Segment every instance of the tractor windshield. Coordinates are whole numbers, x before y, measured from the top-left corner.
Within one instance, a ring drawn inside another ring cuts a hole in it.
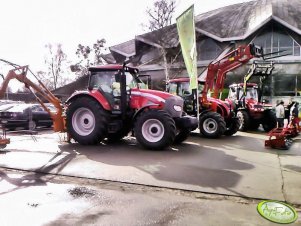
[[[115,87],[116,86],[120,86],[119,81],[116,81],[116,77],[115,75],[119,72],[115,71],[99,71],[97,72],[93,72],[91,73],[91,77],[89,83],[89,87],[99,89],[97,88],[101,88],[104,92],[109,93],[111,93]],[[137,78],[129,72],[125,72],[126,78],[126,83],[127,89],[134,88],[138,87]],[[118,83],[119,85],[116,84]]]
[[[247,99],[251,99],[258,100],[258,95],[257,88],[251,87],[247,87],[246,95],[245,98]],[[239,99],[242,98],[243,94],[243,89],[240,89],[239,92]]]
[[[171,82],[168,87],[169,93],[177,95],[182,97],[192,95],[192,91],[189,86],[189,82],[181,82],[177,83],[175,82]],[[204,87],[204,85],[200,83],[198,85],[198,90],[199,94],[201,93]]]

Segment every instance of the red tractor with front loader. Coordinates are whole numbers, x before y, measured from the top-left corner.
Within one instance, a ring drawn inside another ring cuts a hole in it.
[[[268,132],[277,126],[277,120],[276,115],[271,104],[266,103],[262,101],[262,89],[263,83],[272,72],[274,68],[272,61],[258,62],[254,61],[248,72],[244,77],[244,83],[235,83],[229,86],[229,91],[228,98],[236,103],[237,113],[240,123],[239,131],[256,130],[261,125],[266,132]],[[259,85],[256,83],[251,83],[249,82],[252,77],[256,77],[259,78]]]
[[[184,111],[188,112],[189,114],[197,116],[196,100],[196,96],[198,96],[199,104],[199,126],[200,132],[204,137],[213,138],[217,138],[223,135],[231,136],[238,131],[240,124],[236,114],[236,106],[234,102],[230,100],[223,101],[219,99],[220,94],[224,88],[224,83],[227,73],[245,64],[254,58],[258,58],[263,56],[263,49],[253,44],[242,46],[240,46],[218,59],[211,62],[208,66],[205,78],[201,79],[199,76],[198,85],[199,83],[198,91],[199,91],[198,95],[194,95],[189,88],[189,78],[181,78],[171,79],[168,83],[168,92],[181,96],[184,100]]]
[[[85,145],[91,145],[96,144],[106,139],[111,142],[119,140],[125,136],[131,131],[142,146],[148,149],[158,150],[163,149],[175,142],[179,143],[185,140],[191,131],[197,128],[198,124],[197,118],[185,115],[183,112],[183,101],[180,97],[164,92],[146,89],[144,84],[139,77],[138,69],[122,65],[106,65],[93,67],[89,68],[90,77],[87,90],[75,92],[66,102],[63,108],[61,102],[46,88],[42,82],[38,79],[39,85],[37,85],[26,77],[29,66],[19,67],[14,64],[16,68],[10,71],[4,80],[0,92],[0,96],[3,96],[8,84],[11,79],[17,79],[33,92],[42,106],[48,111],[54,122],[54,130],[57,132],[67,132],[70,139],[73,139],[79,143]],[[46,99],[56,107],[56,113],[51,112],[43,102],[42,99]]]

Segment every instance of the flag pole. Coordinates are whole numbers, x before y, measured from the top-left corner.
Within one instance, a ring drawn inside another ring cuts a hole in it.
[[[195,30],[194,11],[194,4],[185,11],[176,19],[179,38],[179,40],[186,69],[190,78],[190,88],[192,91],[194,98],[196,98],[196,106],[197,118],[199,118],[199,97],[198,86],[197,65],[197,61],[196,38]]]

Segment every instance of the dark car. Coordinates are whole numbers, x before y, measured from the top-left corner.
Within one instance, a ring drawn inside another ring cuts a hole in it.
[[[27,129],[34,129],[41,126],[46,127],[51,127],[53,123],[53,122],[48,112],[43,109],[39,104],[17,104],[3,111],[0,111],[0,122],[3,126],[4,127],[8,129],[15,129],[19,127],[21,127]]]

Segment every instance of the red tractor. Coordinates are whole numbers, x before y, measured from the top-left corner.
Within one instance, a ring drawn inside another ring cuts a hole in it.
[[[251,67],[247,74],[244,78],[244,83],[233,84],[229,86],[229,93],[228,98],[236,103],[237,109],[237,115],[239,119],[240,123],[239,131],[256,130],[261,125],[266,132],[268,132],[277,126],[277,119],[274,111],[273,110],[272,105],[263,102],[260,94],[262,90],[262,86],[263,82],[271,73],[274,67],[272,62],[254,62]],[[260,77],[260,87],[255,83],[249,83],[249,80],[253,77]]]
[[[245,64],[255,57],[263,57],[263,49],[252,44],[245,46],[241,46],[231,51],[224,56],[210,63],[207,69],[205,78],[199,78],[199,94],[196,96],[199,96],[199,128],[203,136],[210,138],[217,138],[223,135],[231,136],[237,132],[240,124],[236,114],[235,104],[229,100],[223,101],[219,99],[219,95],[223,91],[225,78],[227,73]],[[189,89],[189,78],[179,78],[177,79],[173,79],[169,81],[169,86],[168,90],[170,93],[174,93],[184,98],[184,111],[196,116],[197,113],[195,97]],[[212,97],[208,97],[210,93]]]
[[[160,91],[145,89],[145,84],[140,80],[137,69],[123,65],[106,65],[89,68],[90,74],[88,90],[76,92],[67,100],[66,123],[67,131],[72,138],[79,143],[88,145],[98,143],[106,138],[110,141],[120,140],[132,130],[138,142],[147,149],[163,149],[175,142],[179,143],[185,140],[188,136],[191,130],[196,129],[198,124],[197,118],[189,116],[183,116],[183,100],[179,97]]]
[[[96,144],[106,139],[109,141],[116,141],[121,139],[131,131],[135,135],[137,140],[144,148],[157,150],[165,148],[175,142],[179,143],[185,140],[189,135],[190,131],[196,129],[198,125],[197,118],[189,116],[184,116],[183,109],[183,99],[165,92],[145,89],[145,84],[140,80],[137,69],[123,65],[107,65],[89,68],[90,73],[88,90],[75,92],[66,102],[65,111],[60,100],[51,93],[37,77],[39,84],[37,85],[26,77],[28,70],[32,73],[26,65],[22,67],[9,63],[16,68],[9,71],[2,84],[0,91],[0,96],[3,96],[10,80],[16,79],[22,83],[36,95],[37,99],[43,107],[49,113],[53,120],[54,127],[54,131],[59,132],[67,132],[70,140],[72,138],[81,144],[86,145]],[[51,112],[41,99],[45,99],[55,106],[57,112]],[[0,145],[4,146],[10,142],[4,135],[0,139]]]
[[[210,106],[205,106],[200,102],[199,126],[201,134],[205,137],[210,138],[217,138],[224,134],[227,135],[231,135],[237,132],[239,127],[239,123],[238,119],[234,117],[235,113],[231,107],[228,103],[219,99],[215,98],[208,97],[208,102],[213,105],[217,105],[217,111],[215,112],[210,109]],[[170,80],[168,87],[168,91],[179,96],[183,98],[184,102],[184,111],[189,115],[197,116],[197,112],[194,94],[192,92],[189,88],[189,78],[179,78]],[[201,102],[201,92],[204,87],[204,82],[199,81],[199,99]]]

